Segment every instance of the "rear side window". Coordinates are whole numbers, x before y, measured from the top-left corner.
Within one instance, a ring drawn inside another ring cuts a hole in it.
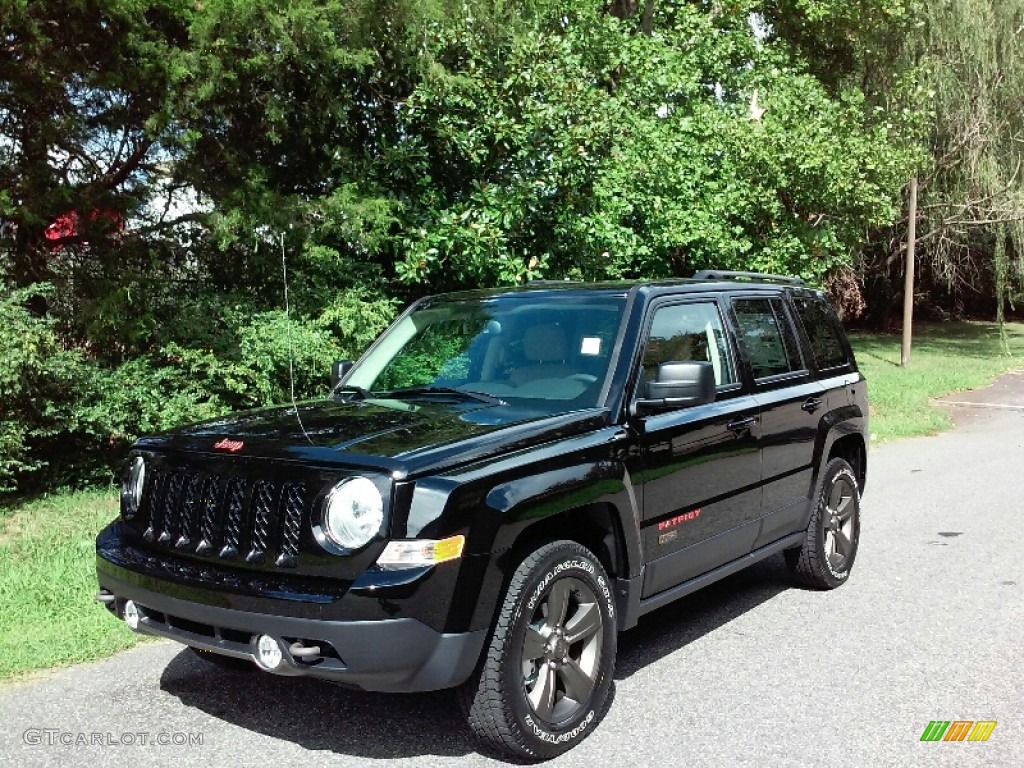
[[[835,319],[823,301],[803,298],[794,298],[794,304],[807,335],[817,368],[826,369],[847,365],[849,361],[841,339],[840,332]]]
[[[736,314],[741,341],[751,362],[754,378],[761,379],[803,369],[796,337],[779,301],[766,299],[741,299],[734,300],[733,305]]]

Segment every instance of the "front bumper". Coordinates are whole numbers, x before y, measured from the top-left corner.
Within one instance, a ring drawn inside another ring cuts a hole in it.
[[[406,692],[435,690],[456,686],[467,680],[479,658],[487,631],[481,630],[456,633],[439,632],[416,618],[402,617],[361,620],[324,619],[295,614],[316,613],[313,604],[269,597],[246,601],[261,610],[223,607],[225,595],[217,592],[208,603],[198,599],[201,589],[195,586],[184,592],[196,595],[197,600],[173,596],[183,592],[182,585],[117,564],[97,550],[97,571],[100,590],[98,597],[118,618],[123,618],[126,601],[134,601],[139,613],[137,631],[174,640],[196,648],[256,662],[256,637],[267,634],[277,640],[283,650],[283,662],[271,672],[278,674],[312,676],[353,685],[372,691]]]

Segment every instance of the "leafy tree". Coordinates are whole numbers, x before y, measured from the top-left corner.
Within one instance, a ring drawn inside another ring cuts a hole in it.
[[[979,281],[995,286],[996,310],[1001,322],[1005,299],[1024,289],[1024,37],[1024,3],[1019,0],[957,0],[953,2],[930,2],[919,36],[912,40],[910,54],[916,58],[921,88],[935,119],[925,137],[930,157],[924,175],[919,207],[923,219],[919,240],[935,278],[957,292],[965,287],[970,291]]]
[[[1002,318],[1004,299],[1014,299],[1024,285],[1022,169],[1021,141],[1024,136],[1024,61],[1020,31],[1024,18],[1024,4],[1016,0],[887,0],[877,3],[835,3],[830,0],[775,0],[768,13],[779,36],[797,44],[821,80],[837,88],[856,86],[866,95],[867,119],[886,122],[893,138],[918,157],[913,164],[920,178],[918,235],[919,299],[931,313],[995,311]],[[875,228],[856,264],[878,320],[884,323],[901,286],[907,223],[906,215],[892,226]],[[870,18],[888,18],[890,23],[864,24]]]
[[[430,182],[406,203],[398,274],[403,280],[450,287],[520,280],[532,276],[603,278],[684,275],[704,266],[763,268],[820,278],[851,259],[865,230],[896,218],[895,191],[909,167],[908,154],[890,140],[886,126],[866,124],[864,98],[853,88],[831,95],[783,42],[759,39],[749,20],[755,3],[741,3],[711,12],[684,1],[657,3],[640,25],[603,12],[600,4],[537,3],[533,15],[498,28],[473,18],[434,27],[426,48],[435,63],[405,105],[407,143],[422,157],[420,176]],[[757,112],[755,91],[769,111]]]
[[[1,412],[19,414],[0,424],[0,485],[84,481],[102,475],[134,436],[227,410],[260,406],[290,398],[292,368],[299,397],[324,392],[328,361],[356,355],[392,317],[398,303],[429,291],[515,283],[534,277],[620,278],[686,275],[701,267],[754,268],[832,280],[848,272],[866,231],[887,226],[898,216],[899,189],[913,167],[912,121],[888,109],[890,93],[913,78],[878,80],[891,39],[908,23],[903,0],[741,0],[722,1],[464,0],[77,0],[61,5],[15,0],[3,7],[0,55],[0,272],[5,284],[0,300],[13,335],[0,327],[0,348],[19,359],[17,377],[0,381]],[[290,315],[284,315],[284,267],[288,267]],[[27,403],[51,403],[44,411],[24,410]]]
[[[15,284],[22,286],[67,276],[85,244],[90,242],[89,256],[113,258],[113,242],[122,250],[133,241],[173,227],[178,220],[147,208],[161,179],[161,139],[171,129],[167,92],[188,39],[188,26],[195,5],[184,0],[79,0],[58,4],[33,0],[16,0],[4,3],[0,18],[3,39],[0,43],[0,151],[0,220],[0,248]],[[45,310],[45,298],[39,293],[31,301],[38,314]]]

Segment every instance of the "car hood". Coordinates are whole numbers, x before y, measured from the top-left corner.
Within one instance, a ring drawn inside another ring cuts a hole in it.
[[[374,466],[406,475],[473,460],[577,434],[607,423],[606,409],[584,409],[553,416],[506,405],[458,404],[420,400],[413,402],[374,399],[352,402],[326,400],[245,412],[191,425],[138,441],[138,448],[259,458],[274,458],[330,464]]]

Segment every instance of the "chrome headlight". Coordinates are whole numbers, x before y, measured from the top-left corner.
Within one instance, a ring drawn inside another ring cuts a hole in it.
[[[125,496],[126,506],[125,512],[129,516],[134,515],[138,510],[140,506],[142,498],[145,480],[146,469],[144,460],[142,456],[137,456],[132,460],[128,476]]]
[[[383,522],[383,498],[376,485],[366,477],[359,476],[344,480],[333,487],[324,500],[323,530],[329,540],[334,544],[345,549],[356,549],[366,544],[379,532]]]

